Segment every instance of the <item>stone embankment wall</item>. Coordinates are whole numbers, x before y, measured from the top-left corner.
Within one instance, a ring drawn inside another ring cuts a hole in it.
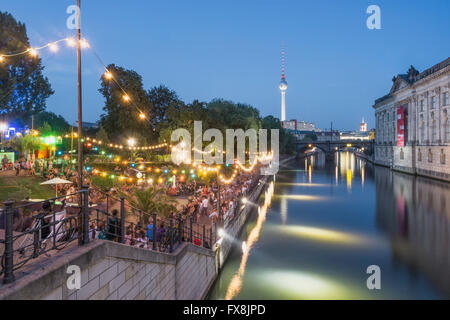
[[[165,254],[106,241],[97,240],[84,247],[76,247],[73,251],[42,263],[39,269],[21,277],[12,284],[0,288],[0,299],[19,299],[36,300],[40,299],[63,300],[119,300],[123,299],[132,300],[159,300],[176,299],[199,300],[205,297],[217,275],[216,256],[213,251],[190,244],[185,243],[172,254]],[[77,290],[69,290],[67,284],[68,279],[72,275],[66,272],[71,264],[80,267],[81,287]]]

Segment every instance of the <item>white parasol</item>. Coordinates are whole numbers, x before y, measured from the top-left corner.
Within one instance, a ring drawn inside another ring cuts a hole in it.
[[[49,180],[42,183],[40,184],[43,185],[51,185],[68,184],[72,184],[73,182],[59,178],[56,178]],[[55,186],[55,190],[56,196],[57,198],[57,189]]]

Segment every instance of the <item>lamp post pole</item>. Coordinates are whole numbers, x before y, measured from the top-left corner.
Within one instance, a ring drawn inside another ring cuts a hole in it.
[[[78,5],[77,28],[77,60],[78,78],[77,82],[78,96],[78,181],[79,179],[78,187],[80,191],[82,189],[83,181],[83,171],[82,173],[83,165],[83,159],[82,136],[82,87],[81,64],[81,11],[80,0],[78,0]]]

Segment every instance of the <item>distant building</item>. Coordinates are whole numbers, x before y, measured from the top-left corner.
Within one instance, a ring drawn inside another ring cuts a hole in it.
[[[282,123],[282,127],[285,129],[290,130],[298,130],[297,120],[291,120],[287,121],[283,121]]]
[[[98,129],[99,127],[98,123],[84,122],[82,122],[83,129]],[[78,121],[76,121],[74,125],[74,127],[78,128]]]
[[[291,120],[282,122],[282,127],[285,129],[289,130],[304,131],[321,132],[322,130],[318,128],[316,128],[314,123],[311,123],[303,121],[298,121],[294,119]]]
[[[367,124],[364,119],[363,117],[361,124],[360,125],[360,132],[367,132]]]
[[[391,166],[397,170],[441,179],[450,181],[450,169],[448,157],[450,157],[450,121],[449,117],[450,107],[449,99],[450,85],[450,57],[421,73],[411,66],[407,74],[401,74],[393,78],[393,86],[388,94],[376,100],[374,105],[376,122],[376,134],[375,163]]]
[[[317,137],[317,141],[322,142],[331,142],[339,141],[340,139],[340,133],[337,131],[332,130],[334,132],[328,131],[315,132],[315,133]]]
[[[371,132],[363,132],[354,131],[350,132],[341,132],[340,135],[340,140],[348,140],[363,141],[367,141],[372,140],[371,137],[372,136]]]

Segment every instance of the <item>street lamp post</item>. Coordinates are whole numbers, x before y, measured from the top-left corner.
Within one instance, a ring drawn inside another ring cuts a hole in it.
[[[77,59],[78,79],[77,83],[78,95],[78,176],[79,182],[78,187],[80,191],[82,189],[83,181],[83,174],[82,170],[83,166],[83,161],[82,136],[82,85],[81,62],[81,9],[80,0],[78,0],[77,30]]]

